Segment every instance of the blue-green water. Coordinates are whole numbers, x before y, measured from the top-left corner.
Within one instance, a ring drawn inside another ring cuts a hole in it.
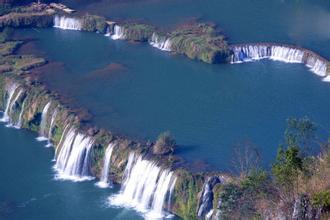
[[[191,161],[202,160],[221,170],[227,170],[231,168],[233,156],[233,149],[235,145],[249,141],[258,146],[265,166],[267,167],[275,157],[276,149],[282,138],[288,117],[300,117],[307,116],[326,127],[330,126],[330,121],[328,117],[330,86],[308,70],[305,66],[298,64],[288,64],[280,62],[265,61],[233,65],[210,65],[190,60],[184,57],[167,54],[144,44],[132,44],[121,41],[114,41],[104,36],[90,33],[49,29],[45,30],[23,32],[38,38],[37,46],[47,52],[50,59],[63,62],[66,72],[61,73],[53,70],[41,78],[54,89],[65,91],[68,97],[74,97],[77,105],[89,109],[94,116],[93,123],[130,137],[155,140],[161,132],[168,130],[174,135],[179,145],[178,154]],[[94,70],[101,69],[109,63],[119,63],[123,66],[117,71],[103,71],[102,75]]]
[[[26,131],[13,129],[9,129],[0,124],[1,153],[0,154],[0,171],[1,175],[0,188],[0,219],[12,220],[31,219],[47,219],[51,220],[60,219],[83,219],[87,220],[94,219],[143,219],[136,212],[124,209],[108,208],[106,204],[106,200],[110,193],[116,192],[119,189],[100,189],[94,186],[94,181],[90,182],[84,182],[79,184],[66,181],[55,181],[52,168],[53,150],[50,148],[45,148],[43,144],[35,140],[35,135]]]
[[[291,117],[307,116],[326,129],[330,128],[329,108],[330,84],[323,82],[303,65],[266,61],[236,65],[208,65],[165,53],[146,45],[115,41],[97,34],[49,29],[45,30],[21,30],[20,35],[25,37],[32,36],[39,40],[34,44],[51,60],[61,62],[48,69],[41,79],[52,88],[73,99],[75,105],[89,109],[94,116],[93,123],[131,137],[154,140],[161,131],[169,130],[175,137],[179,145],[178,154],[190,161],[202,160],[209,163],[217,170],[230,170],[234,144],[248,140],[255,143],[261,151],[265,167],[269,166],[274,157],[284,131],[286,118]],[[306,1],[263,1],[177,0],[121,1],[117,3],[109,0],[91,4],[72,5],[82,10],[104,14],[110,18],[121,19],[129,18],[140,19],[158,25],[169,27],[193,17],[215,22],[222,27],[231,42],[249,42],[268,41],[297,44],[315,51],[330,59],[330,34],[328,29],[330,18],[330,5],[326,0]],[[8,214],[0,216],[4,219],[139,219],[136,213],[122,209],[104,208],[104,201],[111,191],[95,188],[92,182],[83,183],[59,182],[53,180],[52,160],[53,152],[34,140],[35,136],[28,132],[0,127],[1,152],[0,157],[0,202],[6,201],[9,205]],[[112,63],[118,63],[123,65],[115,70],[95,71],[103,68]]]

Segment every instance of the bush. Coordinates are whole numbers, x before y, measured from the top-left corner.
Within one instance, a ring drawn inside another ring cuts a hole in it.
[[[157,141],[156,142],[153,146],[153,154],[157,154],[162,155],[174,152],[174,149],[176,145],[176,142],[174,138],[172,138],[170,133],[169,132],[165,132],[161,134],[160,134]]]
[[[312,203],[313,205],[321,208],[330,209],[330,189],[328,190],[322,191],[318,193],[315,194],[312,198]]]

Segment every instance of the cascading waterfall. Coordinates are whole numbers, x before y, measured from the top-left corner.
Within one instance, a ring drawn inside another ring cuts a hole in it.
[[[115,145],[114,143],[110,143],[106,150],[104,158],[102,173],[102,175],[99,182],[96,185],[101,188],[105,188],[109,187],[109,171],[111,159],[111,154],[112,156],[113,149]]]
[[[318,75],[323,76],[323,77],[326,76],[327,68],[327,63],[315,57],[311,56],[309,56],[306,61],[306,66],[310,68],[310,70]]]
[[[56,161],[56,159],[58,156],[59,149],[62,148],[60,147],[64,145],[62,143],[65,137],[66,137],[67,131],[70,127],[70,126],[69,122],[68,125],[67,123],[62,133],[60,140],[55,148],[54,161]]]
[[[57,108],[56,108],[53,113],[51,119],[51,121],[48,132],[48,142],[46,146],[47,147],[51,147],[52,145],[51,141],[53,128],[54,128],[55,120],[58,112]]]
[[[125,170],[125,179],[121,191],[118,195],[112,196],[109,199],[110,205],[132,207],[140,212],[144,213],[146,217],[155,218],[161,218],[165,216],[164,210],[163,209],[164,203],[168,197],[170,189],[176,181],[176,179],[172,172],[167,169],[163,170],[154,163],[143,159],[139,155],[136,159],[133,153],[129,157],[128,163]]]
[[[9,122],[10,119],[9,114],[10,108],[14,94],[16,90],[18,87],[18,85],[16,84],[11,84],[6,90],[6,91],[8,95],[7,101],[6,104],[5,110],[3,114],[3,116],[0,120],[2,122]]]
[[[115,25],[114,28],[114,32],[112,36],[111,34],[111,37],[113,40],[124,39],[126,38],[125,33],[125,29],[122,27],[118,25]]]
[[[212,215],[214,210],[213,211],[214,203],[214,195],[213,190],[215,186],[215,185],[223,183],[224,181],[222,176],[211,176],[213,177],[208,177],[208,178],[203,187],[203,190],[200,198],[199,199],[198,207],[197,212],[197,216],[200,217],[204,217],[205,215],[205,219],[209,219]]]
[[[57,14],[54,18],[54,27],[66,30],[81,30],[82,28],[82,23],[80,19],[63,16],[58,16]]]
[[[27,98],[25,98],[21,107],[21,111],[19,115],[18,121],[14,126],[14,128],[19,129],[21,128],[22,124],[22,118],[24,113],[25,107],[25,105]]]
[[[39,133],[39,137],[37,137],[37,140],[40,141],[44,141],[48,140],[46,132],[47,121],[48,111],[51,104],[51,102],[48,102],[43,109],[41,117],[41,120]]]
[[[20,89],[10,102],[9,104],[9,108],[7,112],[7,119],[8,125],[7,123],[6,127],[12,127],[14,126],[14,122],[12,122],[11,114],[13,110],[13,108],[15,104],[23,92],[23,91],[24,90]]]
[[[93,145],[94,140],[90,137],[77,132],[74,128],[71,128],[66,135],[62,146],[58,156],[56,160],[56,163],[54,167],[58,172],[55,178],[64,180],[81,181],[93,179],[90,175],[90,170],[89,172],[90,164],[90,160],[89,156]]]
[[[168,38],[157,35],[159,34],[154,33],[153,34],[149,43],[154,47],[164,51],[171,51],[171,40]]]
[[[252,45],[246,44],[248,45],[234,46],[231,47],[233,54],[231,58],[231,63],[239,63],[246,62],[268,58],[273,60],[291,63],[303,63],[314,73],[321,76],[326,76],[327,68],[327,61],[309,51],[302,49],[288,46],[255,44],[250,44]]]

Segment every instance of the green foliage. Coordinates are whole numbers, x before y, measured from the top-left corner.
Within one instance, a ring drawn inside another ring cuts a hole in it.
[[[131,41],[135,41],[144,42],[148,41],[151,37],[154,31],[154,27],[150,26],[150,25],[134,23],[128,23],[121,26],[124,28],[125,34],[125,39]]]
[[[256,202],[260,199],[267,198],[271,193],[269,189],[270,181],[268,174],[264,171],[260,170],[256,170],[252,172],[238,184],[229,183],[221,187],[218,200],[220,200],[220,207],[218,207],[222,213],[222,217],[239,218],[246,218],[251,219],[258,215],[258,212],[256,208]]]
[[[98,32],[104,34],[105,34],[107,26],[105,18],[103,17],[92,15],[87,15],[82,18],[82,28],[84,31],[93,32]]]
[[[315,194],[312,198],[312,204],[315,206],[328,209],[330,208],[330,189],[323,191]]]
[[[180,217],[186,220],[189,220],[196,219],[196,213],[198,202],[198,194],[201,189],[203,184],[203,180],[198,176],[194,176],[189,173],[185,171],[181,170],[182,171],[178,173],[178,177],[175,189],[174,197],[175,213]]]
[[[298,173],[298,172],[302,170],[302,158],[299,157],[299,148],[295,146],[291,147],[290,147],[286,150],[280,147],[280,148],[277,155],[276,162],[273,164],[272,169],[273,174],[275,177],[277,182],[282,185],[291,185],[296,180]]]
[[[53,16],[49,14],[45,13],[11,13],[4,16],[0,19],[0,28],[9,27],[39,27],[37,28],[51,27],[53,24]]]
[[[186,25],[171,33],[171,49],[176,52],[187,56],[192,59],[197,59],[207,63],[216,63],[225,62],[230,54],[227,43],[224,38],[224,36],[218,34],[214,27],[207,24],[201,23]]]
[[[241,197],[243,193],[242,193],[241,189],[238,185],[232,184],[228,184],[223,187],[223,191],[220,193],[221,205],[220,209],[224,214],[229,213],[237,209],[237,203],[238,201]]]
[[[269,177],[266,171],[262,170],[255,170],[250,172],[250,173],[251,174],[241,181],[241,186],[244,191],[250,194],[254,194],[255,195],[261,193],[263,194],[267,189],[269,183]]]
[[[93,147],[92,156],[93,159],[92,160],[94,174],[100,174],[102,171],[103,164],[103,160],[105,153],[105,147],[101,145],[98,145]]]

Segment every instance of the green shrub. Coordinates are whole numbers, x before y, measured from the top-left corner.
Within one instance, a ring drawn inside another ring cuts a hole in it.
[[[328,190],[322,191],[313,195],[312,200],[312,204],[315,206],[328,209],[330,208],[330,189]]]

